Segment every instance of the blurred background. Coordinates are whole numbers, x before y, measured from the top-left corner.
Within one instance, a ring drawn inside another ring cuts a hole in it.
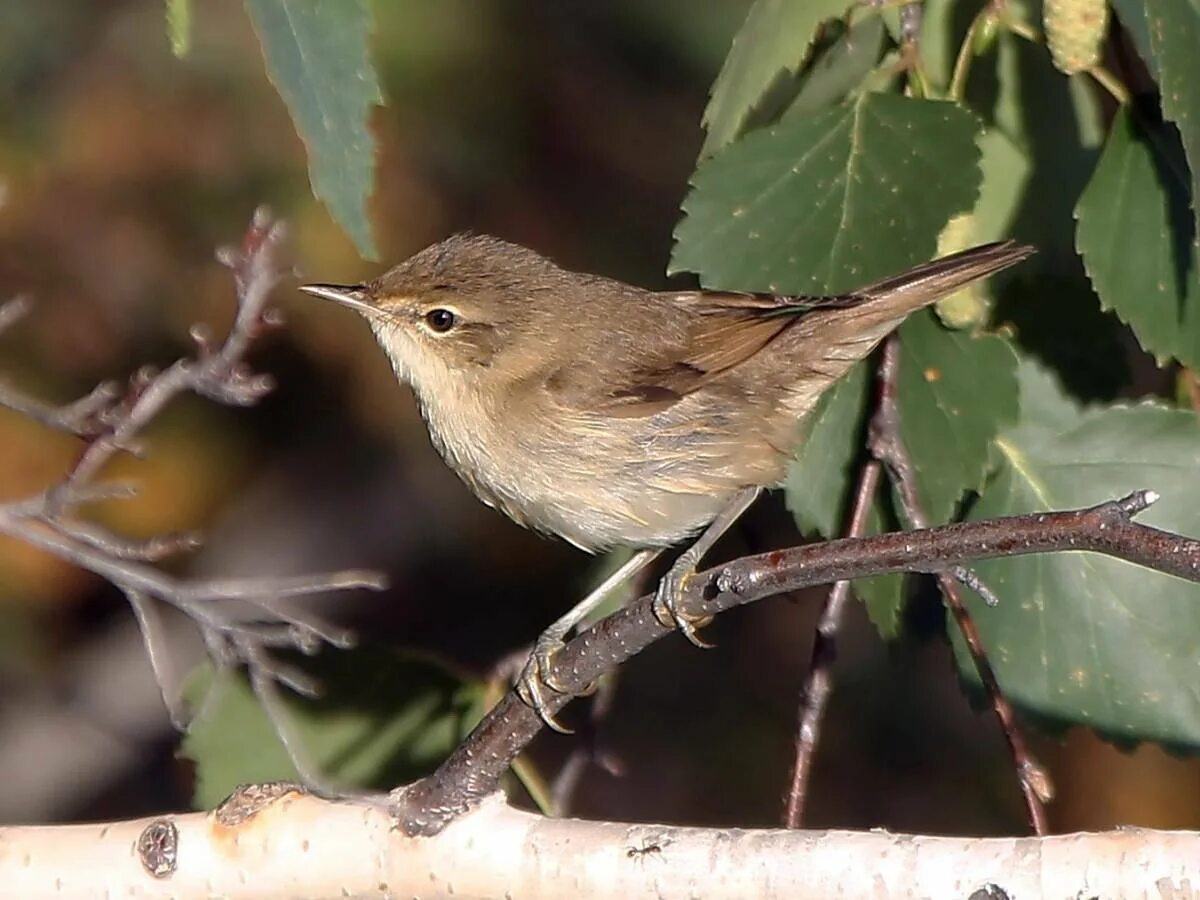
[[[204,321],[220,334],[232,318],[231,282],[212,251],[239,236],[255,206],[264,201],[291,222],[295,263],[315,281],[355,281],[373,274],[309,192],[303,148],[265,72],[260,50],[240,2],[195,3],[193,49],[182,61],[171,55],[158,0],[0,3],[0,291],[34,297],[34,313],[0,339],[0,377],[48,400],[65,401],[148,363],[165,365],[189,350],[188,326]],[[198,527],[209,535],[205,548],[175,568],[196,574],[265,575],[368,566],[389,572],[391,590],[330,597],[323,609],[381,646],[425,649],[482,678],[571,604],[597,576],[597,562],[564,545],[530,535],[474,500],[431,450],[421,419],[358,318],[283,287],[276,297],[289,325],[262,343],[253,361],[280,386],[257,408],[230,410],[197,399],[178,403],[153,428],[147,460],[122,460],[113,473],[140,481],[140,499],[96,507],[96,518],[135,537]],[[489,232],[529,245],[567,265],[662,288],[672,229],[701,142],[700,111],[748,0],[696,6],[686,0],[443,0],[376,3],[375,59],[388,101],[372,121],[381,146],[372,214],[384,260],[392,263],[458,229]],[[0,540],[0,771],[0,821],[66,821],[187,808],[193,788],[125,601],[102,581],[12,541]],[[794,720],[819,594],[772,600],[725,616],[706,634],[718,647],[704,654],[677,638],[666,639],[626,667],[592,739],[612,765],[586,768],[570,807],[579,816],[712,824],[770,825],[779,822],[791,763]],[[1025,832],[1023,806],[993,717],[973,711],[957,686],[935,599],[913,603],[910,641],[886,647],[855,607],[848,622],[809,804],[809,824],[979,834]],[[1033,741],[1059,792],[1050,817],[1055,831],[1117,826],[1200,827],[1200,766],[1149,747],[1123,753],[1079,731]],[[53,483],[78,444],[0,409],[0,498],[21,498]],[[721,548],[726,555],[795,543],[797,536],[778,498],[771,498]],[[582,738],[542,735],[531,757],[548,779]],[[180,672],[201,657],[193,634],[180,622],[171,628]],[[577,703],[567,720],[583,723],[588,706]]]

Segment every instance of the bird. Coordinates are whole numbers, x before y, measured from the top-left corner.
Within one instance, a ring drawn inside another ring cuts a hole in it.
[[[951,254],[841,294],[815,297],[714,290],[651,291],[603,276],[570,271],[529,248],[488,235],[458,234],[427,247],[370,281],[357,284],[305,284],[301,291],[352,308],[366,320],[400,381],[411,386],[435,449],[477,497],[523,526],[561,538],[590,554],[625,547],[634,552],[616,571],[540,635],[517,683],[519,695],[554,729],[566,731],[546,710],[546,690],[562,692],[549,675],[554,656],[571,630],[609,594],[669,548],[688,543],[655,590],[654,614],[700,646],[707,646],[675,603],[707,551],[764,490],[780,487],[803,439],[803,424],[826,391],[911,313],[1028,257],[1035,249],[1013,241],[994,242]]]

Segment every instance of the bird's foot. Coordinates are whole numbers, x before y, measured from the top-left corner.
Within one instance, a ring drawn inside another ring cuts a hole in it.
[[[515,687],[518,697],[537,714],[544,724],[556,732],[569,735],[573,730],[559,722],[549,708],[548,693],[562,695],[583,696],[591,692],[592,686],[578,693],[569,690],[554,681],[552,673],[555,658],[564,646],[564,635],[553,629],[549,629],[538,637],[521,672],[516,680]]]
[[[697,629],[711,622],[712,616],[687,616],[677,607],[688,582],[695,574],[695,570],[698,560],[693,560],[686,551],[672,566],[659,583],[653,603],[653,612],[657,620],[666,627],[678,629],[694,645],[702,649],[711,649],[714,645],[706,641],[697,634]]]

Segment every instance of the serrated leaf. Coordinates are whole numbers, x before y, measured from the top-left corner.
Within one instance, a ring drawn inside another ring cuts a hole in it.
[[[1175,133],[1168,128],[1141,128],[1124,108],[1116,116],[1102,157],[1076,209],[1076,243],[1094,287],[1103,304],[1131,326],[1143,347],[1162,361],[1173,357],[1193,367],[1200,363],[1200,279],[1197,275],[1194,221],[1187,208],[1187,187]]]
[[[344,787],[386,789],[428,773],[455,747],[482,715],[483,686],[462,680],[429,657],[360,649],[325,654],[303,666],[317,678],[324,692],[319,700],[308,700],[284,693],[290,729],[323,776]],[[184,739],[181,753],[197,763],[196,805],[210,809],[239,784],[297,778],[293,764],[242,675],[230,673],[215,674],[207,664],[191,675],[186,693],[190,703],[201,712]]]
[[[1152,740],[1183,748],[1200,749],[1200,693],[1196,689],[1200,663],[1200,586],[1097,554],[1059,553],[984,561],[972,566],[999,596],[999,606],[990,609],[968,592],[968,599],[999,681],[1008,698],[1038,718],[1062,724],[1084,724],[1121,741]],[[1144,488],[1159,491],[1163,498],[1137,519],[1145,524],[1195,537],[1200,529],[1200,425],[1194,413],[1151,405],[1080,408],[1047,371],[1027,361],[1020,369],[1021,420],[996,441],[1002,466],[970,513],[970,519],[1090,506]],[[959,640],[951,629],[960,668],[969,681],[976,680]]]
[[[843,101],[873,69],[879,60],[883,42],[884,26],[880,17],[870,17],[843,34],[815,58],[803,74],[784,115],[786,117],[815,113]]]
[[[367,124],[372,106],[383,104],[382,95],[368,55],[368,40],[371,29],[370,9],[366,0],[244,0],[263,50],[269,76],[286,104],[308,152],[310,180],[314,192],[353,241],[363,257],[374,260],[377,256],[366,207],[373,183],[375,146]]]
[[[786,73],[799,71],[824,20],[842,17],[846,9],[844,0],[757,0],[735,38],[729,53],[715,82],[702,121],[708,132],[701,151],[701,157],[709,155],[737,138],[751,112],[776,79]]]
[[[1163,115],[1177,125],[1190,167],[1194,226],[1200,230],[1200,8],[1194,0],[1145,0],[1151,50],[1156,60]],[[1193,269],[1191,275],[1193,282],[1200,281],[1200,274]]]
[[[899,330],[901,350],[897,392],[901,436],[914,466],[918,491],[924,510],[933,525],[951,521],[965,491],[981,489],[989,469],[990,445],[999,431],[1014,422],[1018,413],[1017,356],[1005,340],[991,335],[975,336],[942,328],[930,311],[911,316]]]
[[[166,0],[166,14],[168,35],[173,54],[178,58],[186,56],[190,49],[191,33],[191,13],[190,0]]]
[[[979,185],[977,122],[969,112],[952,104],[881,94],[866,94],[845,105],[808,116],[798,116],[749,135],[699,167],[683,205],[686,216],[676,229],[671,271],[696,271],[707,286],[791,293],[820,293],[849,290],[933,256],[938,234],[951,216],[974,205]]]

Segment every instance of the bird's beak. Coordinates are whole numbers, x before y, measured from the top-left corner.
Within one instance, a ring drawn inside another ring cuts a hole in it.
[[[362,314],[369,315],[377,312],[377,308],[368,301],[366,291],[362,285],[307,284],[299,286],[299,290],[306,293],[323,299],[330,300],[353,309]]]

